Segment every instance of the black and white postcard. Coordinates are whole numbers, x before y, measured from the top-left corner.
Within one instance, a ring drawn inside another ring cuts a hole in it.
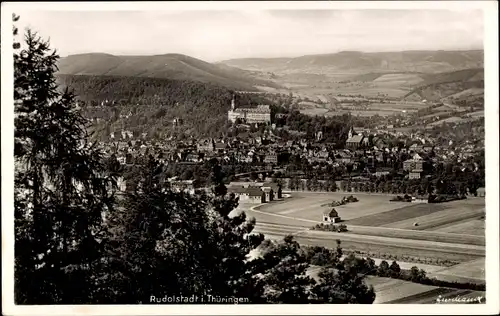
[[[172,2],[2,2],[2,306],[5,315],[306,314],[494,314],[499,311],[498,120],[498,3],[493,1],[355,1],[199,2],[176,1]]]

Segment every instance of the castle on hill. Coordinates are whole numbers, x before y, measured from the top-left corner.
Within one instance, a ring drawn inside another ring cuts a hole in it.
[[[259,105],[256,107],[242,107],[236,108],[234,96],[231,102],[231,110],[228,111],[228,120],[234,123],[239,119],[246,123],[271,123],[271,111],[269,105]]]

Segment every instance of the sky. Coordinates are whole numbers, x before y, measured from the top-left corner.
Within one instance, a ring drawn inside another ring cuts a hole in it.
[[[425,10],[288,10],[180,11],[63,11],[16,11],[21,17],[18,24],[20,30],[29,27],[45,38],[50,38],[51,47],[56,48],[60,56],[93,52],[107,53],[117,55],[155,55],[171,53],[184,54],[211,62],[235,58],[260,57],[295,57],[310,54],[325,54],[348,50],[371,52],[414,50],[459,50],[483,48],[483,15],[481,10],[468,10],[454,11],[430,9]]]

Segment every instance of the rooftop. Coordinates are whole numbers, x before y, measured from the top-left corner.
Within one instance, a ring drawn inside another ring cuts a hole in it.
[[[330,210],[328,210],[323,213],[324,215],[328,215],[330,217],[339,217],[338,212],[333,208]]]
[[[362,140],[364,136],[362,135],[355,135],[353,136],[347,140],[347,143],[360,143]]]

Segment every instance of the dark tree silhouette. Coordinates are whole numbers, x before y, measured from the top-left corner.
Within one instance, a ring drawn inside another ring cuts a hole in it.
[[[18,304],[82,303],[91,300],[94,281],[92,270],[101,257],[101,250],[103,214],[112,211],[112,198],[109,187],[113,182],[104,173],[101,153],[87,141],[86,121],[80,114],[76,107],[74,95],[68,90],[58,91],[54,75],[58,57],[55,51],[50,53],[49,43],[44,41],[34,32],[27,30],[24,40],[25,49],[15,44],[14,59],[15,141],[15,299]]]

